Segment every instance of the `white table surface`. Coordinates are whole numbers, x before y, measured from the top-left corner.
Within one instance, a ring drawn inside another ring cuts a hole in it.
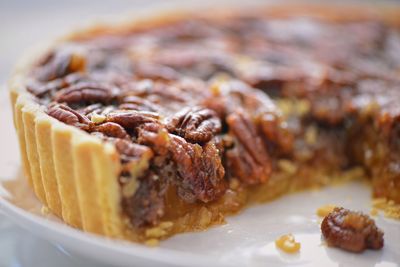
[[[25,230],[16,225],[6,217],[0,214],[0,267],[55,267],[53,266],[62,267],[78,266],[93,267],[107,267],[107,265],[100,264],[76,255],[71,255],[60,246],[54,245],[49,242],[36,237]]]

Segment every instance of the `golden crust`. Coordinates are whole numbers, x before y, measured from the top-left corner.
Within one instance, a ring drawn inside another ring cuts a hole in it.
[[[15,126],[19,141],[20,148],[20,152],[23,166],[24,173],[27,178],[30,185],[33,186],[33,183],[31,175],[30,166],[28,160],[28,155],[26,149],[25,134],[23,125],[22,114],[22,109],[24,105],[19,101],[15,98],[14,111],[14,116]]]
[[[15,102],[15,123],[19,139],[22,160],[25,172],[37,196],[42,203],[49,207],[51,211],[72,226],[91,232],[119,238],[124,230],[120,208],[119,189],[117,175],[120,167],[119,159],[113,146],[108,144],[103,144],[100,140],[72,127],[63,124],[45,114],[37,104],[25,93],[20,93]]]
[[[104,144],[97,142],[93,147],[93,166],[98,188],[98,202],[102,217],[104,234],[108,236],[121,237],[123,232],[122,213],[120,205],[120,190],[115,178],[119,175],[120,161],[118,155],[116,154],[113,146],[109,144]]]
[[[53,157],[54,152],[52,146],[52,122],[50,118],[39,113],[36,119],[35,132],[37,139],[37,146],[39,157],[39,161],[41,168],[41,173],[43,185],[45,192],[48,207],[59,217],[63,216],[62,215],[62,210],[61,201],[58,189],[58,184],[56,178],[55,180],[56,175],[54,162]]]
[[[94,164],[94,157],[96,152],[96,143],[91,139],[87,139],[84,137],[74,136],[72,147],[72,153],[74,161],[74,169],[76,188],[80,206],[83,230],[100,234],[104,234],[100,205],[99,190],[101,190],[100,186],[97,186],[97,182]]]
[[[113,237],[121,237],[125,228],[122,222],[122,217],[120,209],[119,189],[117,177],[120,166],[118,155],[112,145],[103,143],[98,139],[87,134],[73,127],[64,124],[48,116],[39,105],[35,103],[31,96],[23,90],[22,84],[16,81],[16,77],[11,84],[11,98],[14,108],[14,122],[19,140],[22,161],[25,174],[40,201],[54,213],[70,225],[91,232]],[[17,73],[17,77],[21,74]]]
[[[39,161],[39,157],[37,143],[37,138],[35,130],[36,121],[35,123],[36,116],[39,106],[26,99],[26,104],[21,108],[22,116],[22,121],[24,130],[27,158],[29,165],[34,189],[36,194],[39,199],[43,204],[47,205],[47,201],[44,187],[41,172],[41,165]]]
[[[73,226],[81,228],[82,224],[80,202],[78,198],[76,185],[75,172],[76,167],[75,167],[72,153],[73,149],[72,144],[72,139],[73,131],[63,126],[58,125],[52,128],[52,144],[54,153],[53,155],[54,159],[57,183],[62,203],[62,214],[63,220]]]
[[[110,144],[102,142],[97,138],[75,128],[64,124],[48,116],[24,89],[24,80],[25,74],[39,56],[47,51],[47,47],[42,51],[33,53],[35,58],[27,57],[17,68],[10,82],[10,96],[13,108],[14,122],[18,135],[24,172],[38,197],[44,205],[70,225],[87,231],[113,237],[127,238],[127,227],[121,211],[120,202],[120,190],[118,182],[118,174],[120,167],[120,161],[114,147]],[[393,24],[400,24],[399,8],[377,7],[369,8],[363,7],[360,13],[360,7],[337,6],[331,7],[316,5],[302,5],[294,6],[272,6],[264,10],[265,15],[286,16],[293,14],[305,14],[332,19],[358,19],[368,17],[380,17]],[[96,25],[84,30],[77,31],[59,40],[90,38],[97,35],[111,32],[115,34],[132,30],[138,28],[147,28],[193,16],[199,16],[192,12],[176,13],[126,22],[116,25]],[[231,16],[235,12],[227,11],[217,12],[213,11],[211,16],[215,19]]]

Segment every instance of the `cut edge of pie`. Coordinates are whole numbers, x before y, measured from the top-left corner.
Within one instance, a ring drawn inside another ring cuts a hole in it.
[[[105,142],[73,126],[67,125],[53,118],[44,112],[44,108],[34,101],[34,96],[25,90],[25,74],[35,60],[44,54],[50,48],[46,47],[26,58],[18,65],[9,84],[15,126],[19,140],[21,156],[24,173],[39,200],[66,223],[74,227],[90,232],[115,238],[138,240],[127,219],[122,213],[120,185],[118,183],[118,175],[121,165],[118,154],[113,144]],[[399,13],[399,8],[377,7],[372,8],[360,7],[313,5],[303,5],[294,6],[269,6],[265,9],[266,14],[279,17],[296,14],[305,14],[313,16],[341,20],[370,17],[378,17],[392,24],[400,24],[400,18],[395,16]],[[147,28],[173,21],[177,21],[193,16],[199,16],[187,11],[179,13],[170,13],[165,15],[125,22],[118,26],[111,26],[98,24],[71,34],[60,40],[79,39],[94,36],[101,33],[130,31],[143,25]],[[205,229],[209,224],[186,228],[185,231],[191,231]],[[229,17],[235,11],[219,11],[222,17]],[[201,219],[204,213],[201,207],[197,219]],[[223,222],[221,218],[218,223]]]

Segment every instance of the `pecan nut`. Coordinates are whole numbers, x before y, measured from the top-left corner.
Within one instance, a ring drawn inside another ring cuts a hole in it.
[[[131,95],[129,95],[122,98],[121,103],[119,106],[119,109],[136,110],[148,111],[153,112],[158,111],[159,109],[156,105],[149,101],[143,98],[137,96]]]
[[[84,129],[89,129],[92,123],[91,122],[86,116],[81,114],[65,105],[61,104],[53,104],[51,105],[50,105],[47,111],[48,115],[56,119],[69,125],[71,125]]]
[[[198,143],[203,143],[207,142],[211,140],[213,136],[221,131],[221,124],[220,120],[215,112],[209,109],[198,107],[191,108],[187,108],[183,109],[177,113],[171,118],[167,121],[166,126],[169,131],[183,137],[187,140],[191,142]]]
[[[129,136],[128,134],[123,127],[118,124],[111,122],[108,122],[101,124],[93,127],[92,131],[100,132],[109,137],[111,137],[123,139],[129,138]]]
[[[31,81],[27,84],[27,90],[36,96],[41,98],[46,96],[50,96],[56,92],[61,89],[69,86],[80,81],[82,81],[87,78],[81,73],[71,73],[61,78],[55,79],[51,81],[46,83]]]
[[[98,103],[90,105],[78,110],[83,114],[84,114],[89,117],[90,115],[95,114],[101,114],[104,108],[102,104]]]
[[[172,158],[176,165],[177,171],[177,176],[176,180],[178,191],[178,195],[187,202],[192,203],[197,200],[199,200],[206,203],[214,200],[221,196],[226,191],[226,183],[224,178],[225,172],[219,156],[219,152],[214,143],[209,142],[203,146],[186,142],[183,138],[171,134],[171,145],[170,147]]]
[[[98,102],[103,103],[109,103],[114,100],[116,96],[119,89],[111,85],[101,83],[82,81],[74,84],[61,90],[55,95],[54,100],[59,103],[64,102],[68,104],[96,103]]]
[[[82,71],[85,69],[86,61],[85,57],[81,54],[75,52],[70,49],[65,49],[56,51],[51,54],[47,57],[43,63],[43,67],[39,68],[38,79],[42,81],[49,81],[66,76],[68,74],[75,72]]]
[[[150,147],[155,151],[157,155],[163,156],[167,155],[169,151],[170,139],[169,135],[166,129],[159,123],[153,122],[149,122],[151,123],[146,123],[140,126],[138,130],[138,136],[137,141],[139,144],[143,144]]]
[[[149,79],[154,80],[161,80],[168,81],[177,80],[180,76],[178,72],[172,68],[164,65],[158,64],[154,64],[141,62],[137,64],[136,63],[135,74],[141,78]]]
[[[122,110],[116,110],[118,111],[113,111],[107,114],[106,117],[106,121],[108,122],[112,122],[116,123],[120,125],[126,129],[135,129],[141,125],[145,124],[146,123],[150,123],[157,122],[159,116],[155,113],[143,111],[129,110],[120,111]]]
[[[355,212],[342,208],[335,208],[332,212],[325,217],[321,225],[321,230],[324,237],[329,245],[341,248],[353,252],[361,252],[367,248],[374,249],[378,249],[382,248],[384,243],[383,236],[383,232],[378,228],[376,226],[374,221],[366,215],[359,212]]]
[[[269,178],[271,171],[271,162],[262,140],[257,133],[257,128],[248,116],[240,110],[227,116],[227,123],[235,140],[233,149],[227,151],[226,153],[228,166],[233,173],[233,176],[237,177],[247,184],[256,184],[264,182]]]

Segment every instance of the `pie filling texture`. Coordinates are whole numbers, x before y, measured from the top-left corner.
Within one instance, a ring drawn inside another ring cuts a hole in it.
[[[315,186],[321,186],[344,177],[366,177],[371,181],[374,197],[384,197],[400,203],[400,30],[377,19],[347,20],[333,20],[311,17],[296,17],[278,18],[248,13],[225,18],[188,18],[143,29],[121,32],[111,32],[73,39],[59,44],[37,62],[28,75],[27,89],[52,117],[114,144],[119,154],[122,167],[119,174],[122,210],[132,228],[138,233],[137,240],[144,240],[150,237],[161,238],[180,232],[204,229],[214,224],[222,223],[225,215],[236,212],[249,203],[271,200],[285,193]]]

